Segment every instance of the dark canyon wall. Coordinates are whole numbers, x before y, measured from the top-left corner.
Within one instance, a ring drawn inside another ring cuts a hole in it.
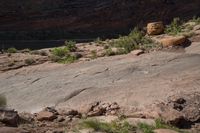
[[[111,36],[119,34],[127,33],[130,29],[137,25],[142,25],[152,21],[157,21],[161,20],[167,23],[174,17],[179,17],[183,19],[188,19],[194,16],[200,16],[200,0],[0,0],[0,40],[11,39],[50,39],[73,38],[91,38],[99,36],[105,36],[103,37]]]

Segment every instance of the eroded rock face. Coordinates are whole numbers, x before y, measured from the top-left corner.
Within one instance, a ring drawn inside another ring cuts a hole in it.
[[[173,18],[179,16],[182,18],[189,18],[200,15],[200,9],[199,11],[200,1],[198,0],[193,0],[192,2],[189,0],[98,0],[55,0],[31,0],[27,1],[7,0],[1,0],[0,5],[0,17],[1,15],[0,23],[1,39],[8,39],[10,36],[3,36],[9,34],[12,39],[46,39],[50,38],[59,39],[64,37],[68,37],[76,35],[77,38],[87,38],[101,35],[102,36],[106,36],[127,32],[132,28],[137,25],[142,25],[148,22],[159,21],[169,22]],[[13,31],[8,34],[2,31]]]

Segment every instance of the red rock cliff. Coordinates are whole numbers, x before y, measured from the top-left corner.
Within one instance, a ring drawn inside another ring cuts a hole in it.
[[[49,39],[47,38],[57,39],[65,37],[76,37],[87,38],[97,36],[99,35],[104,36],[112,35],[129,31],[129,29],[134,27],[136,25],[141,25],[151,21],[163,20],[165,22],[169,22],[172,18],[177,17],[185,19],[200,15],[200,0],[19,0],[0,0],[0,39],[7,38],[9,34],[14,39],[22,38],[23,39]],[[18,37],[13,35],[18,34]]]

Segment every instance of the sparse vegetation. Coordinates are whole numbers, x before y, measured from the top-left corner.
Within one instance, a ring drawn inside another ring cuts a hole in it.
[[[176,35],[182,32],[182,23],[180,19],[181,18],[174,18],[170,25],[168,25],[165,29],[165,33],[172,35]]]
[[[144,132],[142,133],[154,133],[153,130],[158,129],[170,129],[181,133],[185,133],[183,132],[177,128],[170,125],[164,123],[162,120],[158,119],[154,122],[156,122],[156,125],[154,126],[149,125],[144,123],[140,123],[138,126],[138,128],[142,131]]]
[[[51,51],[52,53],[51,60],[55,62],[66,64],[67,63],[71,63],[78,59],[76,56],[71,55],[69,49],[67,47],[64,47],[60,48],[55,48]]]
[[[98,38],[95,39],[97,40],[93,41],[98,45],[98,44],[102,44],[103,42],[99,36]]]
[[[137,28],[134,28],[133,32],[132,30],[131,33],[127,36],[123,36],[118,38],[118,39],[111,42],[111,46],[119,48],[121,48],[125,51],[122,52],[123,55],[125,53],[126,54],[131,52],[132,50],[141,48],[145,48],[145,49],[149,47],[149,46],[154,47],[155,44],[154,44],[152,40],[144,35],[144,33]]]
[[[13,47],[9,48],[7,50],[8,53],[17,53],[17,49]]]
[[[100,121],[94,120],[87,120],[85,121],[84,121],[79,125],[83,128],[91,128],[95,130],[95,131],[99,131],[109,133],[128,133],[132,131],[134,131],[137,129],[131,125],[127,122],[122,123],[114,121],[110,123],[98,122]]]
[[[63,57],[69,54],[69,49],[68,51],[67,47],[63,47],[59,48],[54,48],[52,51],[52,53],[54,56]]]
[[[192,20],[191,21],[191,22],[195,22],[196,24],[200,24],[200,17],[194,16]]]
[[[97,57],[97,51],[96,50],[92,50],[91,53],[91,57],[92,59],[96,59]]]
[[[32,58],[27,58],[29,59],[25,59],[25,63],[28,65],[31,65],[35,63],[36,61]]]
[[[0,107],[3,107],[7,105],[7,100],[5,96],[1,94],[0,95]]]
[[[105,53],[106,56],[113,56],[117,54],[110,48],[108,48]]]
[[[71,52],[75,52],[77,49],[76,44],[75,46],[76,42],[74,41],[65,41],[65,45],[67,49]]]

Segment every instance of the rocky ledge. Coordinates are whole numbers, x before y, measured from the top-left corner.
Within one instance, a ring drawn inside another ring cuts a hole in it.
[[[0,120],[1,124],[0,131],[2,133],[49,133],[57,133],[72,132],[76,130],[82,120],[90,120],[92,119],[109,123],[115,121],[125,121],[132,125],[136,127],[142,123],[151,126],[155,125],[157,120],[159,119],[168,125],[180,128],[180,131],[198,132],[200,129],[200,110],[199,112],[200,104],[200,93],[190,93],[188,94],[184,94],[174,95],[169,97],[167,102],[163,103],[162,102],[154,104],[144,110],[130,109],[125,108],[121,107],[116,103],[109,103],[95,102],[86,106],[80,110],[76,110],[67,108],[60,108],[48,107],[39,112],[34,114],[26,113],[18,113],[13,110],[2,108],[0,110]],[[165,127],[161,127],[154,131],[157,133],[162,133],[166,130],[166,133],[175,133],[177,132],[167,129],[161,129]],[[95,133],[94,128],[93,131],[89,130],[82,129],[78,132],[83,133]],[[141,133],[141,131],[136,131],[136,133]]]

